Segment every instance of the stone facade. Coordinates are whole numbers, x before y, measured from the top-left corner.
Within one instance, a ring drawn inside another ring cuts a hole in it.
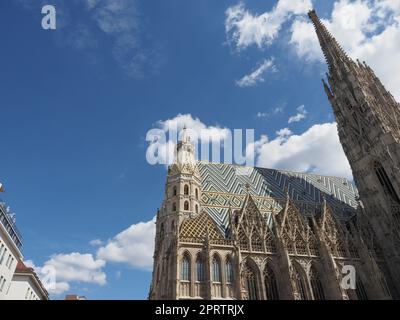
[[[322,24],[313,10],[309,15],[314,24],[329,66],[328,84],[324,85],[337,119],[340,138],[351,165],[360,196],[352,183],[345,179],[259,168],[248,168],[246,175],[238,174],[239,166],[196,162],[194,149],[185,132],[176,149],[175,163],[169,167],[163,204],[157,213],[153,276],[149,299],[241,299],[264,300],[387,299],[398,298],[399,287],[398,252],[399,244],[398,211],[400,185],[399,156],[398,104],[384,88],[368,66],[351,61]],[[342,286],[349,265],[355,270],[355,288]]]

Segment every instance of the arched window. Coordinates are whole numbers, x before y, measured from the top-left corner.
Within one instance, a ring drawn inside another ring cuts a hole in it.
[[[383,188],[385,193],[387,193],[394,201],[399,202],[400,202],[400,200],[388,176],[385,170],[381,164],[377,162],[375,162],[374,167],[375,172],[379,180],[379,181]]]
[[[173,188],[173,196],[176,196],[177,194],[177,188],[175,185]]]
[[[176,203],[173,203],[172,206],[172,211],[175,212],[176,210]]]
[[[196,203],[195,207],[195,211],[197,214],[199,210],[198,209],[198,205]]]
[[[264,279],[266,291],[266,294],[267,300],[278,300],[279,298],[276,279],[275,275],[272,269],[269,264],[268,262],[267,264],[264,271]]]
[[[175,232],[175,223],[173,220],[171,223],[171,232]]]
[[[198,190],[196,187],[195,192],[195,196],[198,201],[199,195]]]
[[[226,277],[226,281],[228,284],[232,284],[234,281],[234,277],[232,264],[231,259],[229,256],[226,260],[225,267]]]
[[[250,300],[258,300],[258,296],[256,278],[255,274],[252,268],[247,261],[242,272],[242,279],[244,287],[244,288],[247,292],[247,299]]]
[[[203,258],[201,254],[198,254],[196,260],[196,280],[199,282],[205,281],[204,280],[205,269],[204,262]]]
[[[181,264],[181,280],[186,281],[190,281],[190,258],[189,254],[185,253],[182,259]]]
[[[184,187],[184,193],[185,195],[189,195],[189,187],[190,186],[186,185]]]
[[[361,280],[359,279],[357,279],[356,282],[356,291],[357,299],[360,300],[368,300],[368,297],[364,286]]]
[[[325,296],[324,292],[323,287],[318,274],[313,265],[310,270],[310,282],[314,300],[325,300]]]
[[[189,203],[190,202],[186,201],[184,203],[184,210],[188,211],[189,209]]]
[[[306,285],[304,279],[299,272],[295,266],[293,269],[294,270],[294,274],[297,291],[301,300],[307,300],[308,298],[306,289]]]
[[[216,256],[214,256],[212,262],[212,281],[215,282],[221,282],[220,262],[219,258]]]

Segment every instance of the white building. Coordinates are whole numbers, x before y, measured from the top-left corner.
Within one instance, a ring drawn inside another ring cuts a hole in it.
[[[11,300],[48,300],[48,293],[42,283],[33,269],[28,267],[21,261],[17,265],[15,272],[12,279],[11,286],[7,295],[6,299]]]
[[[12,215],[6,207],[4,203],[0,199],[0,300],[6,299],[11,285],[12,280],[18,261],[22,261],[22,255],[21,251],[22,243],[21,237],[19,232],[15,225],[15,222]]]

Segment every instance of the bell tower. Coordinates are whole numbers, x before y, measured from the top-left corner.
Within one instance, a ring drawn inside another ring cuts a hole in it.
[[[400,105],[383,85],[374,72],[365,62],[353,61],[345,52],[332,35],[326,28],[313,10],[309,12],[309,16],[314,26],[329,69],[327,76],[328,84],[323,79],[323,85],[334,112],[337,123],[339,138],[350,164],[360,197],[359,219],[368,220],[378,244],[383,253],[385,267],[389,272],[388,276],[393,296],[399,298],[400,288],[400,128]]]
[[[165,186],[164,199],[161,209],[157,212],[154,262],[152,286],[150,292],[150,299],[176,299],[176,292],[178,277],[177,271],[178,257],[179,230],[183,220],[195,217],[201,213],[201,200],[202,188],[201,177],[197,165],[195,154],[195,148],[191,143],[188,131],[185,126],[181,133],[181,137],[176,147],[175,152],[174,163],[169,166],[167,178]]]

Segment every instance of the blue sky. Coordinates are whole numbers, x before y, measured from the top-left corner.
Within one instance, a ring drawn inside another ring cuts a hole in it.
[[[24,237],[23,255],[41,274],[42,266],[55,265],[57,273],[57,289],[52,291],[52,298],[62,298],[67,292],[85,295],[92,299],[143,299],[147,297],[151,276],[152,238],[154,231],[153,217],[162,200],[166,171],[163,165],[150,166],[146,160],[146,133],[153,128],[162,128],[168,120],[198,128],[255,129],[257,165],[351,177],[351,173],[338,141],[335,123],[321,84],[325,69],[315,36],[304,14],[312,5],[352,56],[365,59],[394,93],[399,96],[399,66],[388,68],[384,61],[400,54],[398,47],[400,7],[399,1],[309,1],[233,1],[193,0],[156,1],[94,0],[52,1],[57,10],[57,30],[41,29],[41,7],[46,1],[13,0],[0,2],[0,95],[1,129],[0,179],[6,190],[2,197],[17,215],[17,224]],[[332,161],[331,153],[338,155]]]

